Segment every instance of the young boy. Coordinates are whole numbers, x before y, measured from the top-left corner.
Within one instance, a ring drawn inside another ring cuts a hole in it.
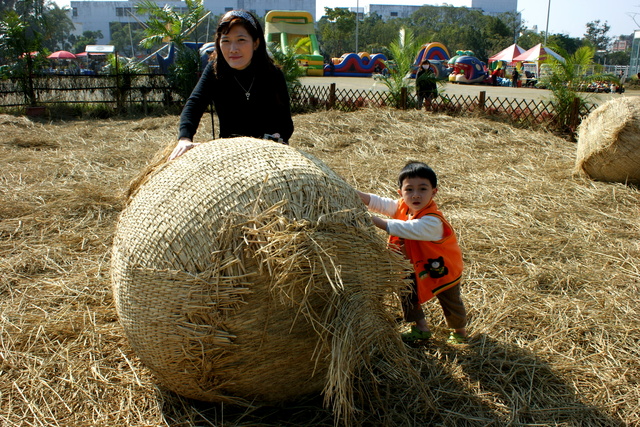
[[[429,339],[432,334],[428,326],[421,305],[435,296],[439,300],[448,326],[453,329],[447,342],[454,343],[463,343],[467,341],[467,334],[466,330],[467,316],[460,292],[460,283],[463,267],[462,254],[452,227],[444,218],[433,199],[438,190],[436,173],[423,162],[410,162],[401,171],[398,179],[400,200],[395,200],[357,191],[358,194],[369,210],[393,218],[389,219],[372,216],[373,224],[389,233],[389,242],[392,249],[400,250],[414,265],[413,284],[413,292],[402,301],[405,322],[415,322],[410,331],[402,334],[403,340],[407,342]]]

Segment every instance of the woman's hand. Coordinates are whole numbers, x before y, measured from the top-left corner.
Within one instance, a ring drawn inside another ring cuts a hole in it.
[[[178,141],[178,143],[170,155],[168,160],[172,160],[180,156],[188,151],[194,147],[201,144],[199,143],[193,143],[190,139],[183,138]]]

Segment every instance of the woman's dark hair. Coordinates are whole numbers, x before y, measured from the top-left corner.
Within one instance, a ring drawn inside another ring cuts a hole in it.
[[[403,181],[408,178],[423,178],[429,180],[433,188],[437,188],[437,177],[433,169],[426,164],[422,162],[408,162],[401,171],[399,175],[398,180],[399,188],[402,188]]]
[[[255,50],[251,61],[251,65],[261,70],[265,68],[275,67],[274,63],[267,51],[266,39],[261,24],[255,16],[249,12],[244,10],[233,10],[226,13],[221,17],[217,27],[215,38],[215,50],[212,56],[213,66],[215,73],[218,78],[228,75],[232,69],[229,65],[224,57],[220,48],[220,40],[223,35],[228,34],[232,27],[236,25],[240,25],[245,28],[254,41],[258,39],[259,43],[257,49]]]

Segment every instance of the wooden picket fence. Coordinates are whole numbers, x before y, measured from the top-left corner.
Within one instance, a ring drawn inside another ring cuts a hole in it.
[[[479,90],[478,96],[470,96],[441,94],[423,107],[429,111],[445,113],[451,115],[476,114],[509,121],[523,127],[542,127],[564,133],[573,133],[583,118],[596,108],[598,104],[581,104],[578,99],[562,117],[552,102],[531,100],[500,98],[488,98],[485,91]],[[417,108],[417,97],[404,88],[398,97],[386,91],[347,90],[337,88],[335,84],[323,87],[303,86],[296,87],[291,94],[292,111],[300,113],[325,109],[335,109],[343,111],[354,111],[360,108],[386,106],[402,109]]]
[[[158,106],[163,109],[179,109],[184,102],[183,98],[173,90],[165,75],[157,74],[140,74],[136,75],[96,75],[92,76],[64,75],[33,76],[33,86],[38,105],[53,108],[59,105],[98,104],[110,106],[120,112],[131,111],[135,107],[146,113],[148,106]],[[566,134],[574,133],[580,121],[595,109],[598,105],[576,103],[570,107],[570,111],[559,112],[552,102],[488,97],[479,85],[478,96],[447,95],[446,91],[426,105],[426,110],[454,115],[464,115],[473,114],[507,121],[522,127],[540,127]],[[367,107],[389,107],[401,109],[417,108],[417,100],[415,94],[408,92],[406,88],[396,95],[388,91],[341,89],[334,83],[328,86],[295,86],[291,92],[291,107],[294,114],[333,109],[348,112]],[[19,82],[12,80],[0,80],[0,108],[19,108],[28,107]]]

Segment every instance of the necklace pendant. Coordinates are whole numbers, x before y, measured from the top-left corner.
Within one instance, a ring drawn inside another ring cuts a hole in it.
[[[234,78],[244,93],[245,93],[246,99],[248,102],[250,97],[250,92],[252,88],[253,84],[255,80],[255,75],[252,79],[252,81],[248,89],[245,89],[244,87],[237,78],[235,75]]]

